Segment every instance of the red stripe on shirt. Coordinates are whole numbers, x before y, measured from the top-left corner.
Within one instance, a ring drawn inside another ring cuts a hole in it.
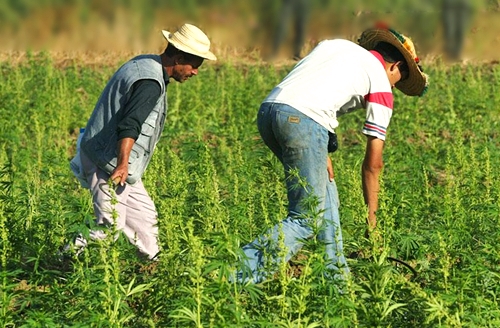
[[[364,98],[366,102],[376,103],[384,106],[390,108],[388,109],[393,109],[393,103],[394,101],[392,92],[376,92],[378,93],[374,93],[366,94]]]
[[[369,52],[375,56],[381,63],[385,70],[385,62],[382,55],[378,52],[374,50],[370,50]]]
[[[364,124],[365,128],[371,129],[377,131],[382,134],[384,135],[386,134],[386,130],[382,128],[378,127],[375,125],[367,123]]]

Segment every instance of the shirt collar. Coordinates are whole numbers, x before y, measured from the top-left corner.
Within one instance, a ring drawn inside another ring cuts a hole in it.
[[[385,69],[385,62],[381,54],[378,52],[374,50],[370,50],[369,52],[375,56],[380,62]]]
[[[163,78],[165,82],[166,86],[169,82],[169,76],[165,68],[165,67],[162,66],[163,74]]]

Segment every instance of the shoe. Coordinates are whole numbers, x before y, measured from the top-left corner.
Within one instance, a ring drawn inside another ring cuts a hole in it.
[[[68,243],[62,247],[62,248],[58,253],[58,257],[62,260],[66,259],[73,256],[73,254],[77,257],[83,252],[88,243],[86,239],[84,238],[82,234],[78,234],[74,239],[73,243]]]

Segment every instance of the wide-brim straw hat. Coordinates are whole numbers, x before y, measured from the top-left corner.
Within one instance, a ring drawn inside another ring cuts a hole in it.
[[[174,33],[164,30],[162,32],[167,41],[171,44],[176,48],[184,52],[203,58],[211,60],[216,60],[216,56],[210,51],[210,41],[206,34],[197,27],[193,25],[189,24],[184,24]]]
[[[424,95],[428,87],[428,76],[423,71],[413,43],[411,39],[389,28],[381,27],[369,29],[363,32],[358,41],[359,45],[368,50],[372,50],[380,42],[386,42],[396,47],[404,57],[409,69],[409,76],[403,81],[399,81],[395,86],[403,93],[410,96],[420,96]]]

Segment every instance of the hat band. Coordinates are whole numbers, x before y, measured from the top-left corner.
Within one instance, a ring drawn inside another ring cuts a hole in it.
[[[393,29],[392,28],[388,28],[389,31],[401,42],[404,47],[414,58],[415,63],[417,63],[417,65],[420,61],[418,57],[417,57],[414,49],[408,44],[407,40],[404,36]]]

